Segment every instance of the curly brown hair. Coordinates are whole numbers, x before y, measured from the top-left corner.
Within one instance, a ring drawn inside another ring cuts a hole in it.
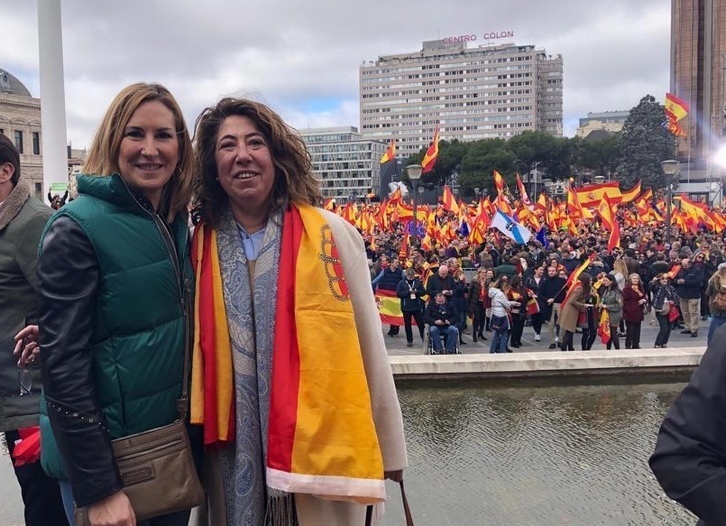
[[[105,176],[119,172],[119,152],[127,124],[138,108],[145,103],[155,101],[161,102],[173,113],[175,124],[175,130],[179,145],[179,160],[171,179],[166,185],[162,196],[160,212],[170,223],[178,212],[186,211],[191,199],[194,163],[191,140],[180,107],[170,92],[164,87],[157,84],[135,83],[125,88],[114,98],[105,115],[94,138],[82,170],[88,175]]]
[[[287,207],[289,203],[317,206],[321,199],[319,183],[313,176],[310,154],[298,132],[286,124],[278,114],[264,104],[246,99],[224,98],[214,106],[206,108],[196,120],[194,145],[197,174],[194,185],[194,201],[195,215],[199,216],[204,223],[214,227],[218,226],[225,205],[228,201],[228,197],[219,183],[215,146],[219,130],[225,119],[231,116],[241,116],[249,118],[267,141],[275,170],[275,178],[272,189],[271,210],[281,210]]]

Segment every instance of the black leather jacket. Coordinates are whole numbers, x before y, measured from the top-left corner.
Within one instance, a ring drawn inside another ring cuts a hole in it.
[[[85,506],[103,499],[122,489],[123,484],[112,453],[111,441],[102,421],[94,390],[91,347],[92,325],[94,320],[96,291],[98,287],[98,265],[94,249],[82,229],[70,218],[62,217],[55,220],[46,234],[37,272],[40,295],[40,337],[44,395],[48,405],[48,415],[73,488],[75,501],[78,506]]]

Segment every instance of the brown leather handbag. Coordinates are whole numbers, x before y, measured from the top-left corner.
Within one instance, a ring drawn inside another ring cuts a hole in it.
[[[188,409],[188,384],[190,355],[188,343],[186,344],[182,396],[177,402],[179,418],[171,424],[147,431],[113,440],[112,445],[116,462],[124,484],[123,491],[129,499],[138,521],[193,508],[201,504],[204,498],[204,492],[197,474],[185,422]],[[75,512],[76,526],[90,526],[86,508],[77,508]]]

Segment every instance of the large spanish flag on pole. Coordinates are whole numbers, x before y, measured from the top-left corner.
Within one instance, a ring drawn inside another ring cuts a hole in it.
[[[582,207],[597,207],[606,195],[610,198],[611,202],[616,203],[620,202],[621,198],[621,192],[617,181],[613,181],[611,182],[592,185],[588,185],[576,189],[577,199]]]
[[[668,119],[668,128],[671,133],[676,136],[684,137],[688,134],[678,123],[689,115],[690,109],[689,104],[681,99],[670,93],[666,93],[665,103],[664,103],[666,115]]]
[[[422,172],[426,173],[430,172],[433,168],[439,152],[439,127],[437,126],[435,130],[433,140],[424,156],[422,163],[423,168]]]

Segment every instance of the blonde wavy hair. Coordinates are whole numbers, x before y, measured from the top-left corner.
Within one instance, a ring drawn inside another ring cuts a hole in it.
[[[155,101],[160,102],[170,110],[174,116],[176,134],[179,144],[179,158],[170,181],[165,185],[160,203],[159,213],[170,223],[179,212],[186,211],[191,200],[194,169],[194,161],[191,140],[181,109],[171,93],[164,87],[157,84],[135,83],[123,89],[114,99],[108,109],[96,133],[83,168],[85,174],[99,176],[107,176],[119,172],[119,152],[127,124],[136,110],[144,103]]]

